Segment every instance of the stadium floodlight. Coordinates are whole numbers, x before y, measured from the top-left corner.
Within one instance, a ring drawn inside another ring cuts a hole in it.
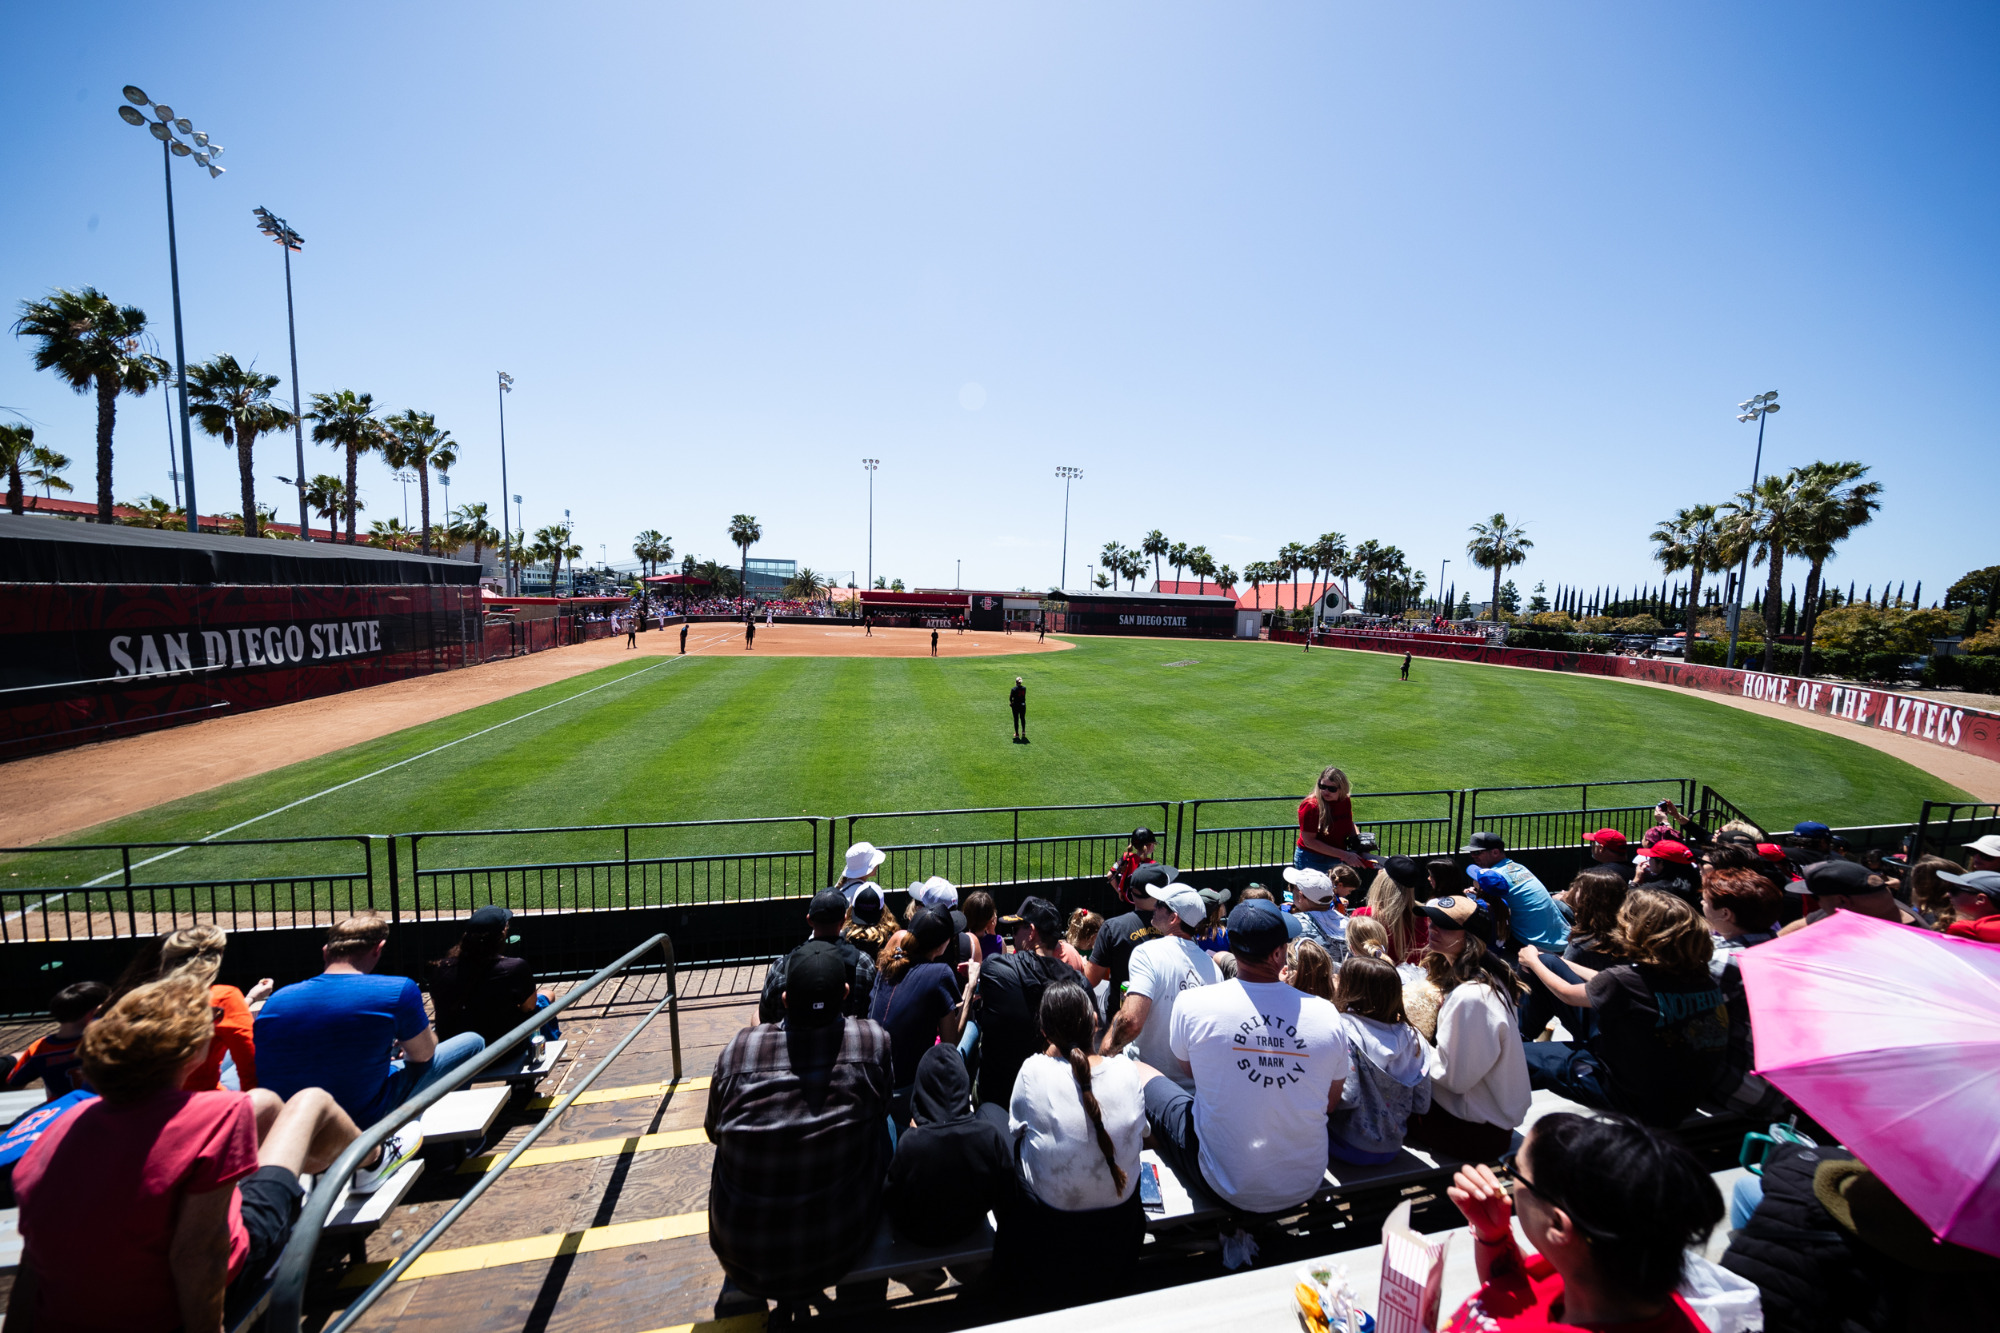
[[[299,381],[290,258],[291,253],[302,249],[303,239],[287,222],[259,205],[253,211],[260,232],[280,245],[284,255],[291,370],[294,393],[295,441],[299,475],[296,480],[301,540],[310,540],[303,446],[303,424],[302,393]],[[205,142],[207,136],[198,134],[195,139]],[[207,165],[201,156],[197,155],[197,163]]]
[[[507,462],[505,446],[504,409],[505,396],[513,390],[514,378],[506,371],[497,371],[497,393],[499,404],[499,449],[502,474],[503,496],[510,494],[507,476]],[[513,563],[510,558],[503,562],[503,580],[510,595],[518,595],[518,587],[514,586]],[[511,550],[508,525],[507,506],[503,499],[501,510],[503,537],[503,550]],[[513,499],[517,507],[521,503],[521,497],[514,494]],[[518,527],[518,509],[516,527]]]
[[[873,479],[881,460],[873,458],[865,458],[860,461],[868,474],[868,531],[866,588],[872,589],[874,584],[872,568],[873,522]]]
[[[1755,420],[1759,426],[1753,465],[1752,483],[1749,492],[1752,509],[1745,513],[1754,512],[1755,494],[1761,474],[1761,455],[1766,418],[1779,410],[1778,391],[1773,390],[1738,404],[1739,413],[1736,419],[1742,424]],[[1740,621],[1751,553],[1750,544],[1746,542],[1736,580],[1735,594],[1728,614],[1729,639],[1725,665],[1729,668],[1735,667]]]
[[[1082,478],[1083,473],[1081,467],[1057,466],[1055,476],[1065,482],[1061,570],[1058,587],[1066,587],[1067,526],[1069,507],[1070,485],[1073,480]]]
[[[175,342],[175,363],[181,431],[181,472],[186,482],[184,497],[187,531],[199,531],[199,509],[195,494],[190,410],[187,393],[184,335],[178,278],[177,241],[173,208],[171,163],[174,157],[190,157],[215,180],[225,171],[211,160],[222,152],[222,147],[210,144],[205,133],[196,132],[187,117],[176,117],[171,106],[153,103],[142,89],[128,84],[121,89],[127,104],[116,108],[121,119],[134,127],[143,126],[163,147]],[[149,107],[158,119],[148,122],[135,108]],[[191,137],[202,152],[176,136],[176,132]]]

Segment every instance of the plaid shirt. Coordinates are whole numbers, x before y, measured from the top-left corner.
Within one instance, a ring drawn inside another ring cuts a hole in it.
[[[806,1295],[837,1283],[875,1238],[890,1151],[886,1125],[891,1084],[889,1036],[872,1020],[848,1018],[839,1026],[793,1032],[773,1023],[739,1031],[720,1056],[711,1087],[705,1129],[716,1146],[709,1201],[711,1246],[727,1273],[748,1292],[776,1299]]]

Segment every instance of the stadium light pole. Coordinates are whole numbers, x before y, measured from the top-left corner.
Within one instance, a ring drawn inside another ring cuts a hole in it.
[[[1069,509],[1070,487],[1072,481],[1081,478],[1083,472],[1079,467],[1059,466],[1056,470],[1056,476],[1065,481],[1065,489],[1061,573],[1058,586],[1059,590],[1066,586],[1067,526]]]
[[[880,459],[870,458],[863,458],[862,463],[868,475],[868,536],[866,589],[873,589],[872,558],[873,526],[873,477],[879,466]]]
[[[1755,493],[1761,474],[1761,454],[1766,418],[1780,409],[1777,401],[1778,391],[1771,391],[1739,403],[1738,423],[1758,422],[1758,430],[1750,493],[1752,508],[1745,513],[1754,512]],[[1733,669],[1736,659],[1741,612],[1751,551],[1746,541],[1729,614],[1729,639],[1725,667]]]
[[[195,131],[188,119],[175,117],[171,107],[153,103],[137,86],[127,85],[121,90],[128,104],[117,107],[118,115],[131,126],[143,126],[162,143],[165,179],[179,410],[181,421],[181,467],[185,481],[185,528],[191,533],[199,531],[191,439],[191,421],[185,377],[184,336],[178,279],[177,245],[172,192],[171,160],[175,156],[190,156],[215,179],[225,172],[211,160],[224,150],[219,146],[210,144],[208,134]],[[138,108],[149,107],[159,119],[149,123]],[[193,140],[193,146],[176,137],[176,132]]]
[[[279,244],[284,254],[291,375],[294,389],[295,438],[298,475],[296,479],[301,539],[310,541],[303,446],[303,415],[302,394],[297,363],[292,279],[289,260],[291,253],[302,248],[303,238],[283,220],[261,205],[252,210],[258,221],[258,230]]]
[[[504,426],[504,410],[505,396],[512,391],[513,379],[507,372],[499,371],[497,375],[498,384],[500,461],[502,470],[503,497],[511,494],[508,484]],[[510,559],[504,562],[503,581],[509,595],[519,595],[519,590],[513,573],[514,565]],[[503,533],[503,550],[508,549],[510,545],[506,511],[507,507],[504,498],[501,507]],[[512,497],[518,507],[521,498],[517,495]],[[517,511],[516,530],[520,530]]]

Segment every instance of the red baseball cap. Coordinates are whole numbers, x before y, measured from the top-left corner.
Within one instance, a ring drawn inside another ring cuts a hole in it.
[[[1787,859],[1785,853],[1781,847],[1772,843],[1757,843],[1755,849],[1759,856],[1764,859],[1774,861],[1783,861]]]
[[[1646,850],[1645,855],[1658,859],[1664,859],[1677,864],[1693,865],[1696,859],[1690,849],[1682,843],[1667,839],[1661,839]]]
[[[1602,844],[1625,844],[1628,840],[1625,834],[1615,828],[1603,828],[1584,835],[1582,841]]]

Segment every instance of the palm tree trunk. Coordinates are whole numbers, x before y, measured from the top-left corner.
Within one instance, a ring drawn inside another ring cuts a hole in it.
[[[1684,629],[1691,639],[1695,629],[1700,606],[1700,594],[1705,571],[1699,561],[1691,564],[1691,580],[1686,608]]]
[[[9,466],[8,477],[7,502],[11,512],[16,516],[24,514],[24,500],[22,476],[17,462]]]
[[[1764,600],[1763,616],[1766,643],[1760,669],[1767,672],[1771,670],[1775,655],[1776,639],[1780,623],[1782,596],[1783,547],[1775,541],[1769,548],[1770,575]]]
[[[358,449],[350,442],[346,449],[346,479],[344,503],[344,513],[347,544],[354,545],[356,541],[356,516]]]
[[[254,493],[253,447],[257,432],[245,430],[239,421],[234,430],[238,456],[244,536],[255,538],[260,535]]]
[[[1499,599],[1501,576],[1505,566],[1497,560],[1494,565],[1492,600],[1490,608],[1491,617],[1494,621],[1498,622],[1500,608]]]
[[[1823,558],[1814,557],[1810,565],[1800,623],[1800,631],[1804,641],[1802,649],[1799,672],[1801,677],[1810,677],[1813,639],[1816,623],[1823,566]]]
[[[118,384],[115,378],[101,374],[96,380],[97,400],[97,492],[98,522],[106,526],[113,522],[113,486],[112,481],[113,459],[112,449]],[[188,531],[194,531],[198,520],[191,514]]]
[[[428,557],[431,553],[431,530],[428,497],[428,480],[429,466],[427,461],[419,470],[420,490],[421,538],[421,553]]]

